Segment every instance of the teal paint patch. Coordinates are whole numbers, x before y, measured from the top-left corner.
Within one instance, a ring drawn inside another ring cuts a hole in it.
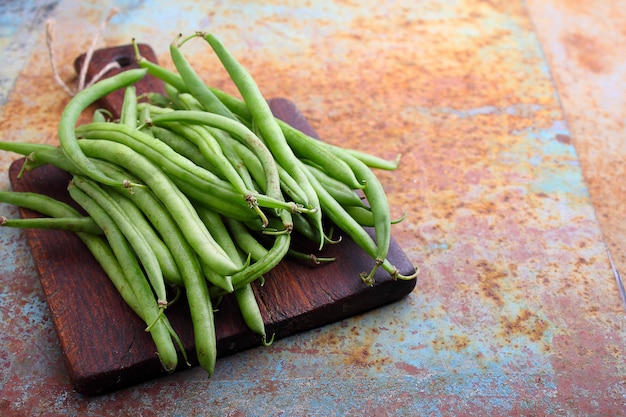
[[[530,127],[526,129],[512,132],[515,136],[520,138],[520,142],[510,151],[509,155],[517,155],[517,161],[522,169],[525,159],[534,178],[527,185],[529,192],[540,193],[551,195],[556,194],[568,194],[578,197],[589,198],[588,191],[584,180],[575,148],[570,141],[564,142],[556,139],[560,137],[571,137],[564,121],[555,121],[552,126],[545,128]]]
[[[9,98],[9,94],[18,76],[31,53],[40,33],[44,31],[44,22],[54,11],[60,0],[45,1],[28,0],[24,1],[16,1],[0,2],[0,45],[3,54],[2,69],[0,73],[0,117],[2,117],[5,104]]]

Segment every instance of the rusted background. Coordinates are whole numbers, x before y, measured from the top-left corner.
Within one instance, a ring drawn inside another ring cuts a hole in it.
[[[285,96],[295,101],[325,140],[390,157],[404,155],[399,171],[381,173],[396,217],[408,210],[407,220],[394,228],[394,236],[422,271],[415,291],[407,299],[378,311],[280,341],[269,348],[256,349],[221,360],[211,381],[196,369],[93,400],[71,393],[31,257],[19,232],[0,229],[2,287],[0,294],[2,372],[0,410],[15,415],[138,415],[618,415],[626,406],[624,311],[606,255],[605,236],[618,262],[623,265],[623,133],[624,67],[617,55],[601,51],[624,50],[626,35],[617,3],[546,1],[421,1],[211,2],[155,1],[115,3],[121,11],[111,22],[100,46],[127,44],[132,37],[152,45],[164,65],[169,65],[167,46],[179,31],[212,30],[244,62],[268,97]],[[2,6],[3,26],[2,118],[0,128],[5,139],[55,143],[56,122],[68,97],[53,83],[43,35],[44,18],[56,17],[56,59],[66,80],[73,76],[71,61],[85,50],[112,3],[65,1],[12,3]],[[208,83],[233,91],[207,47],[198,41],[185,50]],[[13,156],[2,153],[0,163],[5,172]],[[16,212],[2,204],[1,211]]]

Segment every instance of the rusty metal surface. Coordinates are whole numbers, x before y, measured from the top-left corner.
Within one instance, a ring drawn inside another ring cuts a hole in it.
[[[572,89],[563,111],[556,86],[568,86],[563,80],[555,82],[549,67],[568,64],[557,52],[545,57],[539,39],[555,40],[548,30],[538,38],[535,28],[560,2],[531,2],[531,16],[523,1],[426,1],[206,2],[152,0],[115,2],[120,9],[107,31],[102,45],[126,44],[133,36],[152,45],[167,66],[167,46],[177,32],[206,29],[216,32],[251,71],[267,96],[287,96],[296,102],[325,140],[391,157],[404,154],[400,170],[381,174],[396,216],[408,209],[408,219],[394,229],[394,236],[422,271],[415,292],[395,305],[220,360],[210,381],[198,368],[99,398],[82,398],[71,391],[30,254],[19,232],[0,229],[0,330],[0,412],[4,415],[392,415],[617,415],[626,408],[625,318],[605,250],[605,244],[574,144],[594,141],[586,123],[571,131],[583,108],[570,104],[583,99]],[[2,61],[9,61],[20,51],[23,63],[1,72],[0,130],[5,139],[55,142],[56,121],[68,97],[52,83],[41,25],[16,21],[1,32]],[[73,57],[84,51],[111,3],[67,1],[0,6],[1,16],[55,16],[57,20],[57,60],[68,63],[63,76],[71,78]],[[232,91],[208,49],[196,42],[187,51],[208,82]],[[5,172],[13,156],[2,153],[0,163]],[[612,145],[615,132],[608,132],[605,140]],[[0,176],[1,188],[7,188],[7,177]],[[15,211],[3,204],[0,211]]]
[[[626,54],[626,10],[620,2],[570,1],[546,1],[527,0],[529,11],[536,26],[536,30],[552,68],[555,81],[573,140],[579,154],[583,170],[599,221],[618,271],[626,271],[626,183],[621,179],[626,178],[626,69],[623,58]]]

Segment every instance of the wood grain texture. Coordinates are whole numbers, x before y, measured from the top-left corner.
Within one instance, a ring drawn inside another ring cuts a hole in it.
[[[83,394],[94,395],[118,389],[164,375],[149,334],[144,331],[145,325],[124,303],[102,269],[76,235],[67,232],[36,230],[25,230],[26,237],[32,251],[73,387]],[[345,235],[339,244],[327,246],[323,255],[337,257],[337,262],[312,267],[287,258],[265,277],[265,286],[253,284],[268,334],[275,334],[276,339],[343,319],[399,300],[414,289],[417,281],[394,281],[381,269],[375,277],[376,283],[372,286],[363,285],[358,273],[372,268],[373,260]],[[215,316],[219,357],[261,345],[261,339],[246,328],[233,297],[226,296]],[[52,166],[43,166],[17,179],[24,159],[12,163],[9,174],[13,190],[38,192],[71,203],[66,189],[70,178],[68,174]],[[194,352],[193,331],[185,299],[168,309],[168,317],[181,338],[192,366],[198,365]],[[285,99],[274,99],[269,102],[277,117],[311,134],[316,135],[293,103]],[[393,239],[388,258],[404,274],[411,274],[415,268]],[[114,113],[122,99],[109,96],[105,103]],[[28,218],[39,214],[21,208],[21,217]],[[102,53],[120,53],[118,47],[96,52],[96,58]],[[177,371],[186,369],[187,365],[180,365]]]

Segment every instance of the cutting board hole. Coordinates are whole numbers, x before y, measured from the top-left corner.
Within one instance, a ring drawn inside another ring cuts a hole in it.
[[[123,55],[115,58],[115,61],[123,68],[127,67],[131,65],[133,61],[129,56]]]

